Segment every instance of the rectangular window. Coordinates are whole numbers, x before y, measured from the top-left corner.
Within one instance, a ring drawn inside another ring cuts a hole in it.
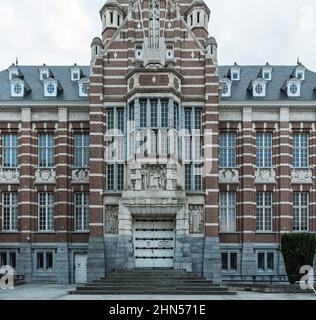
[[[132,103],[130,104],[129,113],[129,120],[130,122],[134,122],[135,118],[135,108],[134,103]]]
[[[178,104],[174,104],[174,127],[177,131],[179,128],[179,108]]]
[[[308,231],[309,229],[309,194],[304,192],[302,193],[294,193],[293,196],[293,230],[298,232],[303,231]]]
[[[39,193],[39,231],[45,231],[49,232],[54,230],[54,194],[50,193]]]
[[[261,133],[256,135],[256,162],[257,168],[271,168],[272,166],[272,157],[273,153],[272,149],[273,143],[272,134]]]
[[[191,168],[192,170],[191,164],[186,164],[185,167],[185,189],[188,190],[192,190],[192,172]]]
[[[117,112],[117,118],[119,134],[124,134],[125,130],[124,121],[124,109],[118,109]]]
[[[307,134],[294,134],[293,137],[293,167],[296,168],[308,168],[309,166],[309,158],[308,160],[309,154],[309,135]]]
[[[152,100],[151,103],[151,127],[153,128],[157,128],[158,126],[158,107],[157,100]]]
[[[7,134],[3,136],[3,167],[8,168],[13,168],[18,167],[18,135],[14,134]]]
[[[227,271],[237,271],[238,267],[238,256],[237,252],[223,252],[221,253],[222,261],[222,270]]]
[[[256,227],[257,231],[272,231],[272,193],[257,193],[256,200],[257,207],[256,208]]]
[[[107,165],[107,188],[109,191],[113,191],[115,190],[114,177],[114,171],[115,165],[113,164],[109,165]]]
[[[87,193],[76,193],[75,196],[75,230],[78,231],[88,231],[89,229],[89,207],[90,209],[89,202],[89,194]]]
[[[230,193],[220,193],[220,228],[221,232],[235,232],[236,230],[236,194],[234,193],[228,192]]]
[[[202,111],[200,110],[195,110],[195,116],[194,123],[195,125],[194,129],[197,130],[201,131],[202,129]]]
[[[115,110],[111,109],[107,111],[107,130],[113,130],[115,127],[115,116],[114,111]]]
[[[18,197],[17,193],[3,193],[3,211],[2,220],[3,224],[2,229],[4,231],[17,231],[18,227],[18,204],[17,197]]]
[[[0,269],[3,266],[11,266],[12,268],[16,268],[16,252],[0,252]]]
[[[90,148],[90,139],[89,134],[75,134],[74,137],[74,163],[76,168],[80,169],[85,168],[89,168]]]
[[[236,166],[237,151],[236,150],[236,134],[232,133],[227,133],[223,134],[220,134],[219,140],[220,146],[220,167],[223,168],[235,168]]]
[[[111,164],[107,166],[107,189],[110,191],[123,191],[125,186],[125,169],[124,164]]]
[[[202,190],[202,165],[195,165],[194,168],[194,178],[195,186],[195,190],[198,191]]]
[[[169,114],[168,101],[161,101],[161,126],[164,128],[168,128]]]
[[[147,101],[143,100],[145,101],[140,101],[140,127],[142,128],[146,128],[147,126]]]
[[[39,167],[44,168],[50,168],[55,166],[55,161],[54,156],[55,158],[54,145],[54,135],[52,134],[40,134],[39,137]]]
[[[124,189],[124,164],[118,164],[117,167],[117,190],[119,191],[123,191]]]
[[[37,269],[40,270],[48,270],[53,269],[53,263],[54,265],[53,256],[54,258],[53,252],[37,252],[36,257],[37,265]]]
[[[191,109],[186,109],[185,112],[185,130],[189,131],[190,134],[192,128],[191,113]]]
[[[258,252],[257,255],[257,269],[260,271],[273,271],[274,269],[274,256],[275,256],[273,252]]]

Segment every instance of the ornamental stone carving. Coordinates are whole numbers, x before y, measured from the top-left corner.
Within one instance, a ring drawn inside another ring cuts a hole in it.
[[[167,188],[167,173],[166,166],[164,165],[145,165],[143,166],[142,167],[141,173],[142,185],[142,190],[147,190],[151,191],[158,190],[166,190]]]
[[[204,229],[203,231],[204,225],[204,206],[202,205],[189,205],[190,228],[190,234],[199,234],[204,233]]]
[[[119,231],[118,224],[119,206],[115,205],[107,205],[105,208],[105,234],[111,235],[118,234]]]
[[[38,184],[55,184],[56,182],[56,170],[54,169],[48,169],[40,168],[36,170],[35,175],[35,183]]]
[[[312,170],[308,169],[293,169],[292,172],[292,183],[296,184],[311,184],[313,183],[312,178],[313,177]]]
[[[20,180],[19,174],[19,170],[17,169],[5,169],[1,168],[0,171],[0,184],[19,184]]]
[[[256,183],[259,184],[272,184],[276,183],[276,173],[274,169],[257,169],[255,173]]]
[[[223,169],[219,171],[219,179],[220,183],[239,183],[239,170],[235,169]]]
[[[89,169],[76,169],[72,170],[72,183],[88,184],[89,182],[89,177],[90,173]]]

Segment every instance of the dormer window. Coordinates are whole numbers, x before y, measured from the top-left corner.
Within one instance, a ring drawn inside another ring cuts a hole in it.
[[[13,65],[8,69],[9,75],[9,79],[10,81],[15,78],[17,77],[21,77],[22,75],[20,71],[17,66]]]
[[[263,68],[261,72],[262,74],[262,78],[267,81],[271,81],[272,79],[272,74],[273,68],[267,63]],[[261,77],[261,75],[258,76]]]
[[[30,88],[24,80],[17,78],[14,79],[10,81],[11,87],[11,97],[24,97],[27,91],[30,91]]]
[[[232,67],[230,71],[231,79],[231,80],[236,81],[240,81],[240,78],[241,68],[235,63],[233,67]]]
[[[70,69],[71,75],[71,81],[79,81],[81,77],[81,70],[76,64]]]
[[[297,67],[296,67],[294,76],[299,80],[304,81],[305,79],[305,74],[306,70],[305,66],[300,63],[299,62]]]
[[[265,97],[266,95],[266,83],[267,83],[265,79],[260,78],[251,82],[249,89],[253,91],[252,92],[253,97]]]
[[[286,92],[288,97],[300,97],[301,95],[301,80],[299,80],[294,78],[292,79],[287,81],[283,87],[283,88]]]
[[[231,87],[232,83],[231,83],[230,79],[226,78],[225,79],[220,81],[222,89],[222,97],[231,97]]]
[[[78,83],[79,87],[79,96],[82,97],[88,97],[88,91],[89,79],[86,77],[82,78]]]
[[[43,66],[39,68],[40,78],[41,81],[43,81],[49,78],[49,77],[53,77],[53,76],[49,68],[46,67],[46,65],[43,65]]]
[[[62,88],[59,82],[59,81],[56,80],[52,78],[47,78],[49,79],[43,80],[44,86],[44,96],[47,97],[55,97],[59,94],[57,93],[62,90]]]

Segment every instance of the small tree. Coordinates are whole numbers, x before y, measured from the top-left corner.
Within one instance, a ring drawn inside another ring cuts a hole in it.
[[[290,283],[293,284],[297,281],[299,281],[302,275],[299,274],[301,266],[308,265],[313,266],[314,259],[316,252],[316,235],[309,233],[293,233],[284,235],[282,239],[282,252],[286,269]]]

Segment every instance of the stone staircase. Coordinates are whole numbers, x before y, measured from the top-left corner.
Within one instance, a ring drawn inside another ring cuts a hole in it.
[[[113,273],[104,278],[95,281],[79,287],[75,290],[68,293],[70,294],[79,295],[191,295],[235,295],[236,293],[228,290],[228,288],[217,285],[212,282],[195,276],[182,270],[152,269],[134,269],[136,270],[122,271]]]

